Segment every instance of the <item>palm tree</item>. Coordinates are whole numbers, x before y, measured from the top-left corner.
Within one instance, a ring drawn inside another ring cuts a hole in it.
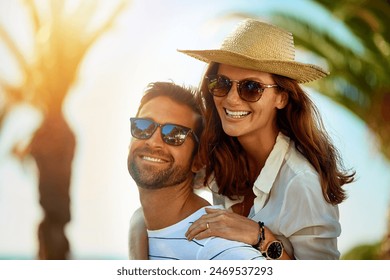
[[[343,24],[356,39],[357,46],[353,45],[350,41],[346,42],[331,35],[333,30],[322,29],[298,18],[284,13],[275,15],[274,20],[277,24],[288,28],[294,35],[297,45],[302,47],[321,57],[326,57],[332,75],[328,78],[319,81],[316,85],[319,91],[347,108],[369,126],[376,139],[382,152],[389,161],[390,159],[390,110],[390,80],[387,76],[390,72],[390,6],[388,1],[377,0],[363,1],[352,0],[344,1],[316,0],[339,24]],[[382,250],[379,258],[390,259],[390,230],[382,242]],[[390,226],[390,217],[388,217],[388,225]]]
[[[79,68],[86,54],[96,41],[109,30],[118,16],[128,5],[129,1],[123,0],[116,5],[101,25],[93,28],[91,24],[93,17],[98,10],[98,1],[80,1],[80,5],[73,9],[67,8],[65,0],[46,1],[45,6],[37,4],[34,0],[23,1],[29,17],[34,35],[33,37],[34,59],[30,62],[11,36],[11,32],[4,27],[0,26],[0,38],[11,54],[23,77],[23,83],[15,85],[0,76],[0,87],[2,91],[4,103],[0,109],[0,125],[14,106],[26,102],[32,105],[42,113],[43,120],[38,129],[34,134],[27,150],[18,151],[17,146],[13,149],[14,155],[29,154],[35,159],[39,172],[39,187],[40,203],[44,213],[44,217],[38,229],[40,259],[65,259],[69,257],[69,243],[64,232],[64,227],[70,220],[70,198],[69,191],[71,179],[71,167],[76,145],[76,137],[64,118],[63,111],[64,101],[70,89],[77,79]]]
[[[326,58],[331,75],[327,78],[310,85],[323,94],[345,107],[366,123],[375,137],[383,154],[390,161],[390,80],[388,76],[390,72],[390,6],[389,1],[377,0],[349,0],[343,1],[321,0],[312,0],[314,4],[332,19],[323,26],[316,25],[312,18],[308,19],[298,16],[290,11],[282,9],[278,10],[270,15],[271,22],[286,29],[293,33],[296,46],[315,56]],[[388,232],[382,244],[381,258],[390,260],[390,214],[388,220]],[[335,26],[341,26],[346,29],[353,40],[346,41],[346,38],[336,38],[334,32]],[[254,7],[249,17],[257,16],[256,7]],[[230,16],[248,17],[247,14],[233,14]]]
[[[343,42],[331,36],[332,30],[320,29],[295,17],[284,14],[280,14],[273,19],[279,24],[288,28],[294,35],[297,44],[315,54],[326,58],[332,75],[316,84],[323,94],[327,95],[332,99],[346,107],[366,123],[377,137],[383,154],[390,159],[390,114],[387,109],[390,104],[390,81],[387,76],[390,71],[390,26],[390,6],[387,2],[379,0],[369,1],[358,1],[354,0],[344,1],[338,1],[316,0],[328,11],[354,35],[358,42],[360,50],[356,50],[350,42]]]

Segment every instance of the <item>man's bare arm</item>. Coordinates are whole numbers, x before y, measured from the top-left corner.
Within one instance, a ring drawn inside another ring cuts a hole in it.
[[[145,222],[144,221],[144,216],[142,208],[138,208],[134,213],[130,220],[129,237],[129,259],[134,260],[148,260],[148,240]]]

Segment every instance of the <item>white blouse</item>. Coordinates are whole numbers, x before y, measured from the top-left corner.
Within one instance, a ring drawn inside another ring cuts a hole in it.
[[[278,240],[282,241],[287,253],[297,259],[339,259],[340,255],[337,246],[337,238],[341,233],[341,227],[339,221],[339,212],[338,207],[327,203],[323,196],[318,173],[303,155],[296,149],[293,140],[279,132],[275,145],[253,187],[253,191],[256,196],[249,218],[258,221],[262,221],[274,234]],[[233,201],[214,193],[214,203],[223,203],[227,209],[241,200]]]

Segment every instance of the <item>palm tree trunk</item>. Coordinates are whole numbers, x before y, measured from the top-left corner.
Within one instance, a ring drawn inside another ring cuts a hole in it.
[[[386,260],[390,260],[390,205],[388,210],[387,217],[387,233],[382,242],[381,251],[381,257],[379,258]]]
[[[39,189],[40,201],[44,214],[43,219],[39,226],[38,232],[39,242],[39,259],[68,259],[70,251],[69,243],[64,231],[64,227],[71,220],[70,209],[70,186],[72,162],[76,144],[74,134],[67,124],[60,110],[49,113],[45,118],[41,126],[34,136],[31,145],[31,154],[35,159],[39,172]]]

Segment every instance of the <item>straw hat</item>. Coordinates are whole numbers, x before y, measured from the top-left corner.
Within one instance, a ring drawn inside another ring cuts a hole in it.
[[[330,74],[320,67],[315,65],[302,63],[295,61],[295,48],[292,34],[282,29],[270,24],[251,19],[246,19],[240,23],[234,31],[224,39],[220,49],[202,50],[177,50],[197,59],[208,63],[215,62],[242,68],[277,74],[291,78],[295,80],[299,83],[306,83],[323,77]]]

